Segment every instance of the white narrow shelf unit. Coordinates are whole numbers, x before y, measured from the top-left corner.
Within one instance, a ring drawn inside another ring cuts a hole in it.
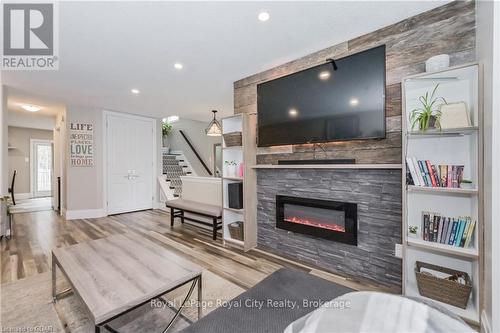
[[[222,138],[222,142],[223,178],[222,176],[223,214],[222,218],[223,226],[223,239],[225,245],[234,246],[241,248],[246,251],[256,246],[257,238],[256,211],[257,207],[256,198],[256,171],[250,167],[256,164],[256,114],[240,114],[228,117],[222,119],[222,130],[223,134],[234,132],[242,132],[242,146],[228,146]],[[229,207],[228,184],[239,182],[243,184],[243,209],[235,209]],[[229,224],[239,221],[243,222],[243,240],[240,240],[232,238],[229,231]],[[225,161],[233,161],[238,165],[243,163],[243,176],[228,173]]]
[[[481,66],[475,63],[448,68],[442,71],[420,74],[405,78],[402,82],[403,112],[402,116],[403,144],[402,174],[403,180],[403,288],[405,295],[424,297],[419,294],[415,272],[415,262],[419,261],[467,272],[471,277],[473,288],[466,310],[454,306],[439,302],[448,309],[471,323],[478,324],[480,316],[480,302],[481,287],[480,275],[482,250],[481,249],[483,224],[482,198],[482,108],[480,96],[481,86]],[[470,127],[423,130],[411,128],[410,117],[411,111],[419,106],[418,97],[431,92],[439,82],[436,96],[445,98],[448,103],[457,102],[466,102],[471,123]],[[422,212],[438,213],[447,217],[469,216],[477,222],[471,244],[469,248],[463,248],[450,245],[426,241],[422,237]],[[406,185],[406,157],[414,157],[418,160],[428,160],[435,165],[464,165],[464,178],[472,181],[471,188],[426,187],[412,185]],[[409,235],[408,226],[418,226],[417,235]]]

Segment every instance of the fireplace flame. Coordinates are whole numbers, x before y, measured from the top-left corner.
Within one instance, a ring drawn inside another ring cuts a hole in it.
[[[329,224],[321,223],[316,221],[310,220],[293,216],[292,217],[288,217],[284,219],[284,221],[292,223],[294,223],[311,226],[335,231],[340,232],[345,232],[345,227],[337,225],[338,224]]]

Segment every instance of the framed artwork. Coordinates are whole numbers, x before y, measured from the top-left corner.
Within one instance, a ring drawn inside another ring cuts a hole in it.
[[[70,138],[70,162],[72,167],[92,167],[94,164],[94,158],[93,143],[94,139],[93,134],[93,123],[77,123],[71,122],[69,130]]]
[[[471,122],[467,106],[465,102],[458,102],[456,103],[444,104],[440,106],[440,110],[441,114],[440,121],[441,128],[445,129],[450,128],[458,128],[469,127],[471,126]]]

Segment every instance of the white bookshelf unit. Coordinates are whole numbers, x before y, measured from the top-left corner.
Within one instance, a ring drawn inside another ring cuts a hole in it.
[[[241,248],[246,251],[256,246],[257,237],[256,214],[256,178],[255,171],[251,168],[256,162],[256,114],[239,114],[222,119],[222,133],[242,132],[242,146],[227,146],[223,138],[222,143],[222,150],[223,172],[222,180],[223,210],[222,218],[223,226],[223,239],[225,245],[234,246]],[[228,184],[238,182],[243,183],[243,209],[238,209],[230,208],[228,196]],[[243,222],[244,238],[240,240],[232,238],[229,231],[228,225],[237,221]],[[226,161],[234,161],[238,168],[241,163],[243,166],[243,175],[229,173],[226,165]]]
[[[482,215],[482,114],[480,99],[480,66],[475,63],[450,68],[437,72],[419,74],[405,78],[402,82],[402,92],[403,112],[402,116],[403,140],[403,287],[405,295],[423,297],[419,294],[415,272],[415,262],[419,261],[467,272],[471,277],[473,288],[466,309],[459,308],[445,303],[439,303],[467,321],[478,325],[480,316],[480,299],[481,289],[480,282],[481,248],[483,224]],[[460,102],[466,103],[471,123],[470,127],[421,130],[411,128],[410,117],[411,111],[419,106],[418,97],[431,92],[439,82],[436,96],[445,98],[447,103]],[[422,231],[422,212],[434,212],[449,217],[469,216],[477,222],[470,246],[466,248],[423,240]],[[472,181],[470,188],[426,187],[415,185],[406,185],[407,157],[414,157],[418,160],[428,160],[435,165],[464,165],[463,178]],[[409,234],[409,226],[418,226],[417,236]]]

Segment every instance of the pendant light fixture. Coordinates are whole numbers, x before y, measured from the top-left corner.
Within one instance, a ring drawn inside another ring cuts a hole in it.
[[[213,114],[213,118],[206,129],[206,135],[209,136],[221,136],[222,134],[222,130],[221,125],[218,120],[217,122],[216,116],[217,110],[212,110]]]

